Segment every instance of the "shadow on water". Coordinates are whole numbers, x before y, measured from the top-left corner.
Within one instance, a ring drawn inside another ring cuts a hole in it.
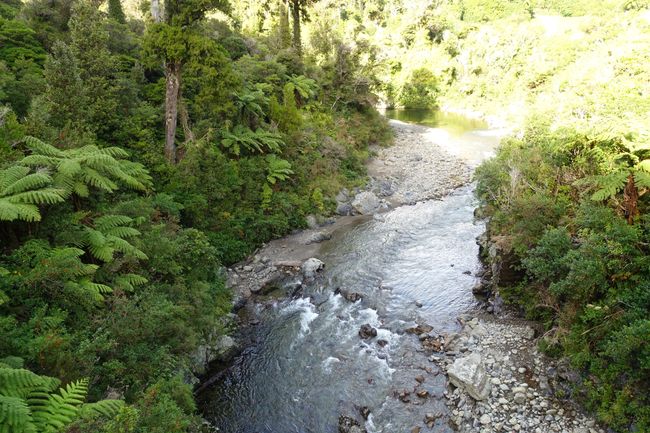
[[[475,203],[471,187],[464,187],[443,199],[405,206],[342,228],[324,247],[321,256],[327,267],[320,280],[306,286],[300,298],[270,301],[256,306],[259,324],[245,331],[251,343],[217,384],[200,395],[200,403],[204,416],[222,433],[335,433],[340,414],[358,417],[360,406],[371,410],[365,426],[370,433],[408,433],[415,426],[422,426],[426,413],[440,413],[433,431],[451,432],[443,396],[447,379],[422,351],[417,337],[403,332],[417,323],[428,323],[440,334],[455,329],[457,316],[472,309],[476,304],[470,289],[476,282],[475,272],[479,269],[477,238],[485,227],[473,218]],[[438,113],[417,113],[422,123],[435,122],[437,132],[446,131],[456,136],[450,149],[459,149],[459,154],[467,153],[465,149],[473,149],[468,161],[480,160],[486,152],[476,140],[474,121]],[[416,386],[427,391],[427,398],[414,397],[408,405],[396,397],[402,389],[413,390]],[[365,341],[359,337],[359,327],[367,323],[377,328],[378,336]],[[362,295],[362,300],[350,302],[335,292],[340,289]],[[424,383],[418,386],[415,377],[424,377]],[[413,121],[415,114],[410,112],[408,120]]]

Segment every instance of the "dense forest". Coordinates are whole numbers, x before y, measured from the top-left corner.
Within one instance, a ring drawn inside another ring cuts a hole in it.
[[[521,282],[500,292],[507,301],[546,328],[540,345],[550,356],[567,356],[583,376],[578,394],[584,405],[615,431],[650,431],[650,223],[646,193],[650,187],[650,7],[646,0],[376,0],[345,2],[301,0],[132,0],[4,0],[0,5],[0,432],[187,432],[207,429],[197,412],[193,392],[196,350],[232,330],[232,296],[225,284],[223,268],[241,260],[265,242],[306,226],[307,215],[328,216],[335,211],[338,191],[365,185],[369,145],[390,146],[392,131],[375,107],[444,108],[478,115],[513,130],[493,158],[477,169],[477,192],[489,221],[489,233],[515,256]]]

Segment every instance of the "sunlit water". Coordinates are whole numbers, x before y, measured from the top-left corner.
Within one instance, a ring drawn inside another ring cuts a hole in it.
[[[426,412],[439,412],[443,414],[434,427],[435,432],[450,432],[444,402],[445,378],[419,349],[418,337],[402,332],[417,323],[429,323],[438,333],[456,329],[456,316],[472,309],[477,304],[470,289],[476,282],[475,272],[479,267],[476,239],[484,229],[483,224],[474,220],[473,211],[476,204],[470,187],[464,187],[442,200],[401,207],[373,218],[360,218],[358,223],[340,231],[325,245],[321,259],[328,265],[322,279],[304,289],[303,297],[266,303],[257,307],[261,323],[246,331],[251,343],[220,382],[199,396],[205,417],[221,431],[229,433],[336,433],[339,415],[358,415],[358,407],[368,406],[371,414],[365,424],[369,432],[409,432],[414,425],[421,425]],[[448,141],[441,144],[473,165],[490,154],[496,139],[477,125],[461,120],[451,125],[447,122],[427,125],[438,127],[427,132]],[[394,392],[415,387],[414,377],[424,374],[427,378],[421,388],[429,390],[429,398],[406,404],[395,398]],[[362,341],[357,332],[366,322],[378,329],[378,337]],[[363,300],[352,303],[335,294],[336,287],[362,294]],[[384,347],[376,343],[382,339],[389,343]],[[433,368],[428,374],[421,367]]]

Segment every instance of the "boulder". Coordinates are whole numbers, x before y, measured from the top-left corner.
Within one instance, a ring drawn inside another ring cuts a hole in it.
[[[360,294],[356,292],[352,292],[344,289],[337,288],[335,291],[336,294],[340,294],[343,298],[350,302],[355,302],[359,300],[363,299],[363,295]]]
[[[420,324],[415,327],[407,328],[404,332],[419,335],[428,333],[432,331],[433,327],[429,325],[424,324],[424,325]]]
[[[361,427],[358,421],[350,417],[344,416],[340,416],[338,423],[338,433],[367,433],[366,429]]]
[[[356,195],[352,202],[352,206],[357,213],[364,215],[371,214],[377,210],[380,206],[380,202],[377,196],[371,192],[365,191]]]
[[[351,204],[347,203],[341,203],[337,205],[336,213],[341,216],[347,216],[352,215],[353,211],[353,208]]]
[[[471,355],[456,359],[447,371],[450,382],[459,388],[463,389],[472,397],[477,400],[484,400],[489,395],[490,387],[490,383],[489,378],[483,366],[482,359],[478,353],[472,353]]]
[[[345,188],[339,192],[335,198],[337,202],[343,203],[348,201],[350,196],[350,195],[349,191]]]
[[[359,331],[359,336],[363,339],[369,339],[377,336],[377,330],[374,328],[369,324],[366,324],[362,325]]]
[[[315,232],[310,235],[306,238],[305,243],[307,245],[311,244],[318,243],[331,239],[331,234],[324,232],[322,232],[318,231],[320,232]]]
[[[315,278],[318,272],[324,268],[325,264],[320,260],[316,258],[309,258],[301,265],[301,270],[303,274],[306,279],[311,279]]]

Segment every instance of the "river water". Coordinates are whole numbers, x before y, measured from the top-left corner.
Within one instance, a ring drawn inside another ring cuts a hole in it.
[[[477,280],[475,273],[479,268],[477,238],[484,229],[483,223],[474,220],[473,211],[476,205],[470,185],[442,199],[400,207],[374,217],[364,217],[340,230],[325,244],[319,257],[327,264],[322,279],[305,287],[300,298],[270,301],[257,306],[259,323],[244,332],[248,345],[219,383],[202,393],[199,400],[205,418],[222,433],[336,433],[339,415],[353,416],[364,423],[358,412],[361,406],[371,410],[364,427],[370,432],[394,433],[409,432],[415,426],[422,426],[426,413],[441,414],[434,427],[435,432],[450,432],[443,394],[446,388],[446,378],[421,350],[417,336],[404,333],[404,329],[419,323],[428,323],[441,333],[457,329],[456,317],[473,309],[477,303],[470,290]],[[427,126],[426,134],[450,152],[464,158],[472,167],[489,155],[498,140],[495,134],[477,123],[460,117],[421,112],[388,112],[386,116]],[[401,402],[396,394],[403,390],[413,391],[418,375],[426,378],[420,389],[428,390],[428,398],[410,397],[411,403]],[[358,328],[367,323],[378,329],[378,337],[362,341]],[[363,295],[363,299],[353,303],[334,293],[337,288]]]

